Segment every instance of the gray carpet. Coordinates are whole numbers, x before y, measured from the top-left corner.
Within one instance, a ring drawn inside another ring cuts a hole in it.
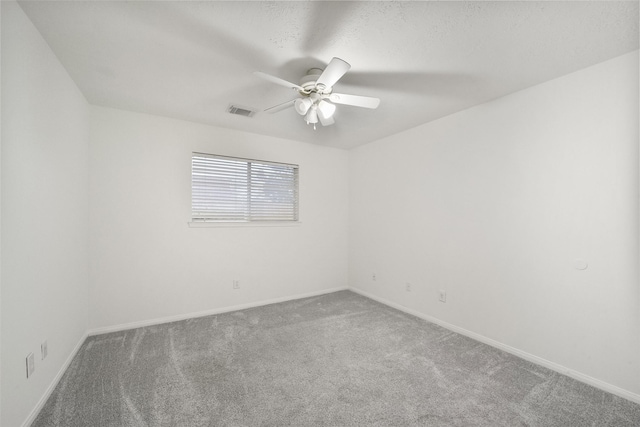
[[[32,426],[452,426],[640,426],[640,406],[447,330],[348,291],[235,312],[97,336],[88,338]]]

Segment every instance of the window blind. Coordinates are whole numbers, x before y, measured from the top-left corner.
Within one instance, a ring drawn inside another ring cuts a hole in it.
[[[199,153],[192,153],[192,219],[196,221],[229,222],[276,221],[298,221],[298,166],[295,165],[221,156]]]

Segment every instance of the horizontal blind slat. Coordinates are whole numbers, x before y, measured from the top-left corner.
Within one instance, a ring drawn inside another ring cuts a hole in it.
[[[298,221],[298,166],[287,164],[246,159],[235,158],[199,153],[192,153],[192,218],[197,220],[242,222],[257,221]]]

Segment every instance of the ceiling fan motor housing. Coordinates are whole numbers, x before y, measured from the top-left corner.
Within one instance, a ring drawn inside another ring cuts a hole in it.
[[[333,88],[328,88],[322,84],[318,85],[316,83],[319,78],[324,70],[317,68],[312,68],[308,70],[306,75],[302,77],[300,81],[300,85],[304,90],[299,92],[304,95],[308,95],[313,92],[323,94],[329,94]]]

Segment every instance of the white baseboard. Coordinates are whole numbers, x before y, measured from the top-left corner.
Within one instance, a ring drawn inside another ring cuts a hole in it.
[[[47,389],[29,415],[26,420],[22,423],[22,427],[28,427],[33,423],[43,407],[55,389],[59,382],[88,336],[89,335],[85,332],[63,364]]]
[[[91,336],[155,325],[189,319],[219,314],[278,303],[326,294],[349,289],[346,287],[337,287],[335,288],[325,289],[318,291],[264,300],[248,303],[238,305],[182,314],[122,324],[92,329],[88,331],[88,335]]]
[[[447,329],[509,353],[531,362],[542,366],[602,390],[621,397],[636,403],[640,404],[640,395],[576,371],[510,346],[476,333],[448,323],[436,318],[378,296],[369,293],[360,289],[350,287],[349,290],[386,305],[443,327]]]

